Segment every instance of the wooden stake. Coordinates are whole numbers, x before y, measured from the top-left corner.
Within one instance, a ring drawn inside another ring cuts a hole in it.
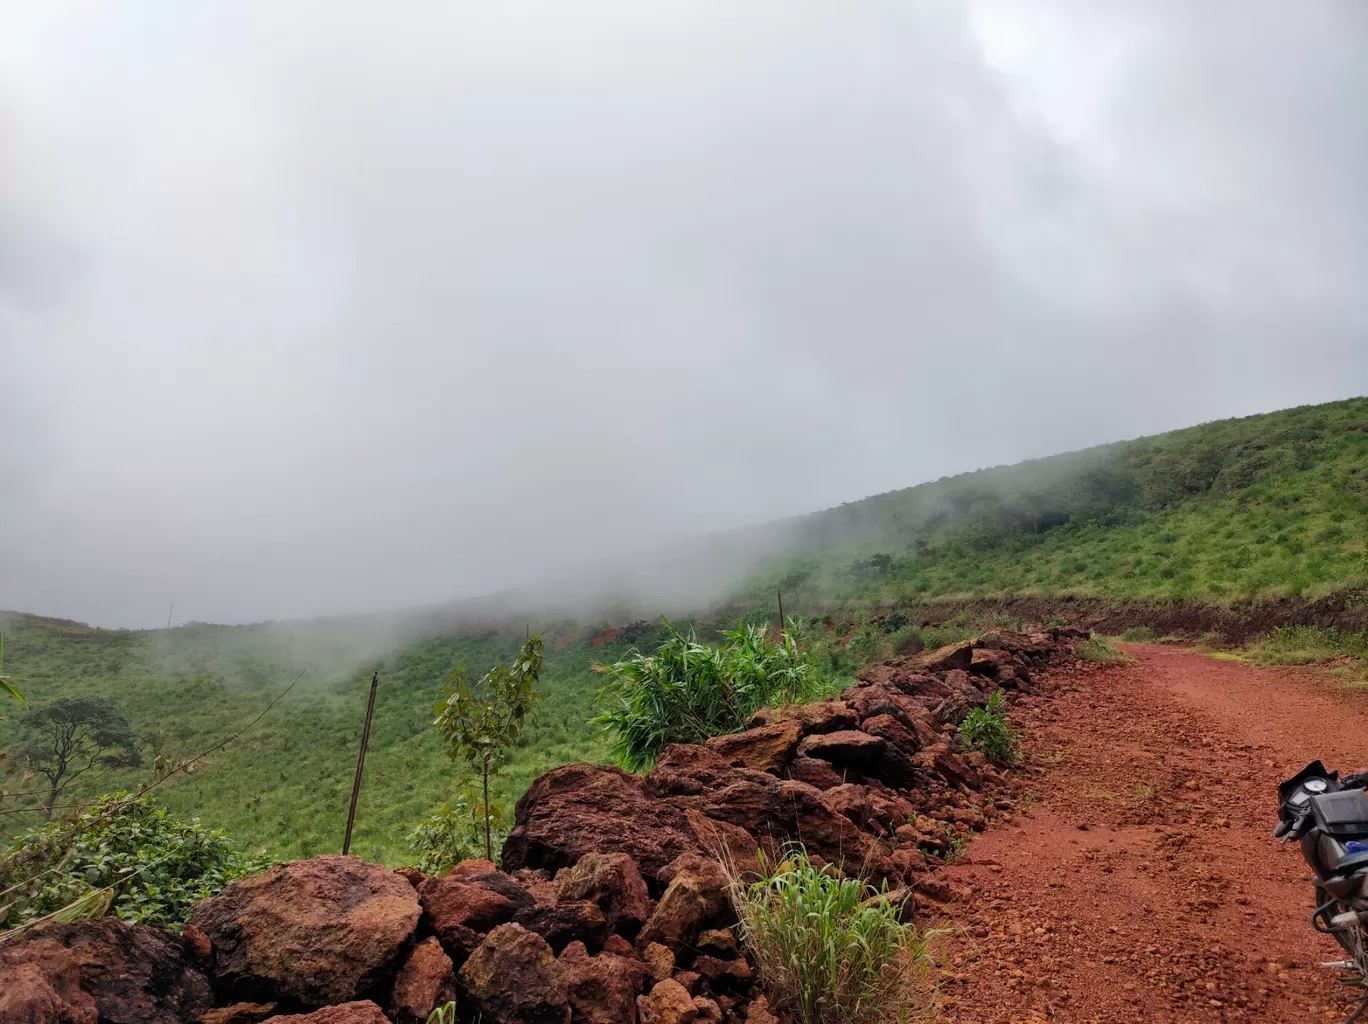
[[[359,793],[367,750],[378,684],[378,671],[373,674],[366,716],[350,802],[342,855],[347,855],[349,851]]]
[[[785,630],[786,625],[782,602],[782,591],[777,591],[780,626],[780,635],[781,641]]]

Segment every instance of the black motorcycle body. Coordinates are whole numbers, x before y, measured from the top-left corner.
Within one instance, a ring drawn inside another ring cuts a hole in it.
[[[1368,792],[1368,772],[1340,778],[1337,772],[1329,772],[1318,760],[1279,786],[1279,823],[1273,835],[1299,843],[1302,855],[1314,874],[1315,908],[1310,918],[1316,930],[1334,936],[1350,959],[1335,965],[1358,971],[1358,982],[1368,989]],[[1368,996],[1350,1020],[1357,1020],[1368,1008]]]

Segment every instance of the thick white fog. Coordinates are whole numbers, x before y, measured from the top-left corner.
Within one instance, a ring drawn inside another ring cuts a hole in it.
[[[1368,5],[1342,2],[1165,3],[710,0],[376,4],[366,2],[102,3],[15,0],[0,17],[0,607],[132,627],[186,620],[238,621],[406,606],[499,590],[601,564],[606,572],[679,538],[808,511],[951,473],[1194,423],[1368,392]]]

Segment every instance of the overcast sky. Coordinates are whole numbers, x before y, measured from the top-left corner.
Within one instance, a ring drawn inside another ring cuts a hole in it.
[[[803,512],[961,471],[1225,417],[1368,393],[1368,6],[1360,0],[1099,3],[739,0],[123,3],[8,0],[0,11],[0,606],[121,626],[190,619],[236,621],[399,606],[485,592],[639,545]]]

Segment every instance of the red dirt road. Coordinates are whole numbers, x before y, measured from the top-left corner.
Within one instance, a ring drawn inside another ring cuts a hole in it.
[[[965,858],[942,876],[971,893],[951,908],[958,933],[949,943],[940,1019],[960,1024],[1045,1021],[1100,1022],[1251,1020],[1274,1022],[1339,1021],[1355,1000],[1319,962],[1342,958],[1336,945],[1310,928],[1311,884],[1298,850],[1272,840],[1276,784],[1316,758],[1344,772],[1368,764],[1368,692],[1340,690],[1333,679],[1315,671],[1264,669],[1161,647],[1126,647],[1137,660],[1122,666],[1083,665],[1054,675],[1063,690],[1051,696],[1023,698],[1013,715],[1027,737],[1029,798],[1019,801],[1014,821],[974,839]]]

